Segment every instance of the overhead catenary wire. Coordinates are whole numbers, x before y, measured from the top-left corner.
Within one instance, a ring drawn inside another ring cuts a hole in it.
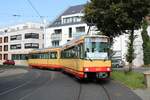
[[[43,22],[43,20],[42,18],[43,16],[41,16],[39,12],[30,0],[27,0],[27,1],[30,5],[32,8],[40,18]]]
[[[18,17],[31,18],[37,18],[38,17],[39,19],[39,16],[35,15],[29,15],[19,14],[15,14],[11,13],[13,14],[9,13],[11,14],[0,14],[1,17],[4,17],[2,16],[7,17]],[[51,16],[41,16],[45,18],[49,18]]]
[[[46,34],[46,27],[45,29],[46,25],[45,27],[45,22],[43,18],[43,15],[42,17],[36,8],[32,3],[30,0],[27,0],[29,4],[30,4],[32,8],[37,14],[40,18],[42,23],[43,23],[43,28],[44,26],[43,30],[44,34],[44,38],[45,38],[46,38],[45,32]],[[44,39],[44,44],[46,40]]]

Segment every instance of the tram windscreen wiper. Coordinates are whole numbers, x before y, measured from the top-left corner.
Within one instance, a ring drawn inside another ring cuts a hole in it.
[[[91,61],[93,61],[88,55],[87,58]]]

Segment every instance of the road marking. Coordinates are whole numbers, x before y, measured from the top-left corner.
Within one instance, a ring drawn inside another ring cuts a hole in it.
[[[17,86],[17,87],[10,89],[6,91],[0,93],[0,96],[8,93],[13,91],[26,85],[38,78],[40,76],[40,72],[39,75],[37,72],[37,77],[36,78],[25,83]]]

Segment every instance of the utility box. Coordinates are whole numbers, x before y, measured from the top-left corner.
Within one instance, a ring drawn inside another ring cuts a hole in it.
[[[150,88],[150,71],[145,71],[147,72],[144,72],[145,83],[147,88]]]

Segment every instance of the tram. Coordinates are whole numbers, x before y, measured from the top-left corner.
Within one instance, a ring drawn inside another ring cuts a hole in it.
[[[73,75],[76,77],[81,79],[92,78],[100,79],[107,78],[110,76],[111,69],[112,63],[111,65],[111,61],[109,58],[109,39],[107,36],[99,35],[94,35],[88,36],[90,35],[85,35],[68,42],[68,43],[63,46],[60,48],[49,48],[41,50],[35,50],[30,53],[31,57],[29,59],[29,65],[33,67],[44,68],[60,68],[64,71]]]
[[[61,48],[43,48],[45,49],[40,49],[34,50],[28,54],[31,56],[29,57],[28,62],[29,66],[37,68],[46,68],[57,69],[61,69],[62,67],[60,64],[59,60],[60,58],[60,52]]]
[[[109,38],[106,36],[95,35],[93,36],[83,36],[68,43],[64,46],[63,47],[61,53],[61,59],[60,63],[65,67],[63,67],[64,71],[72,74],[76,76],[76,77],[81,79],[86,78],[107,78],[110,76],[111,68],[111,61],[109,58],[108,47],[109,49]]]

